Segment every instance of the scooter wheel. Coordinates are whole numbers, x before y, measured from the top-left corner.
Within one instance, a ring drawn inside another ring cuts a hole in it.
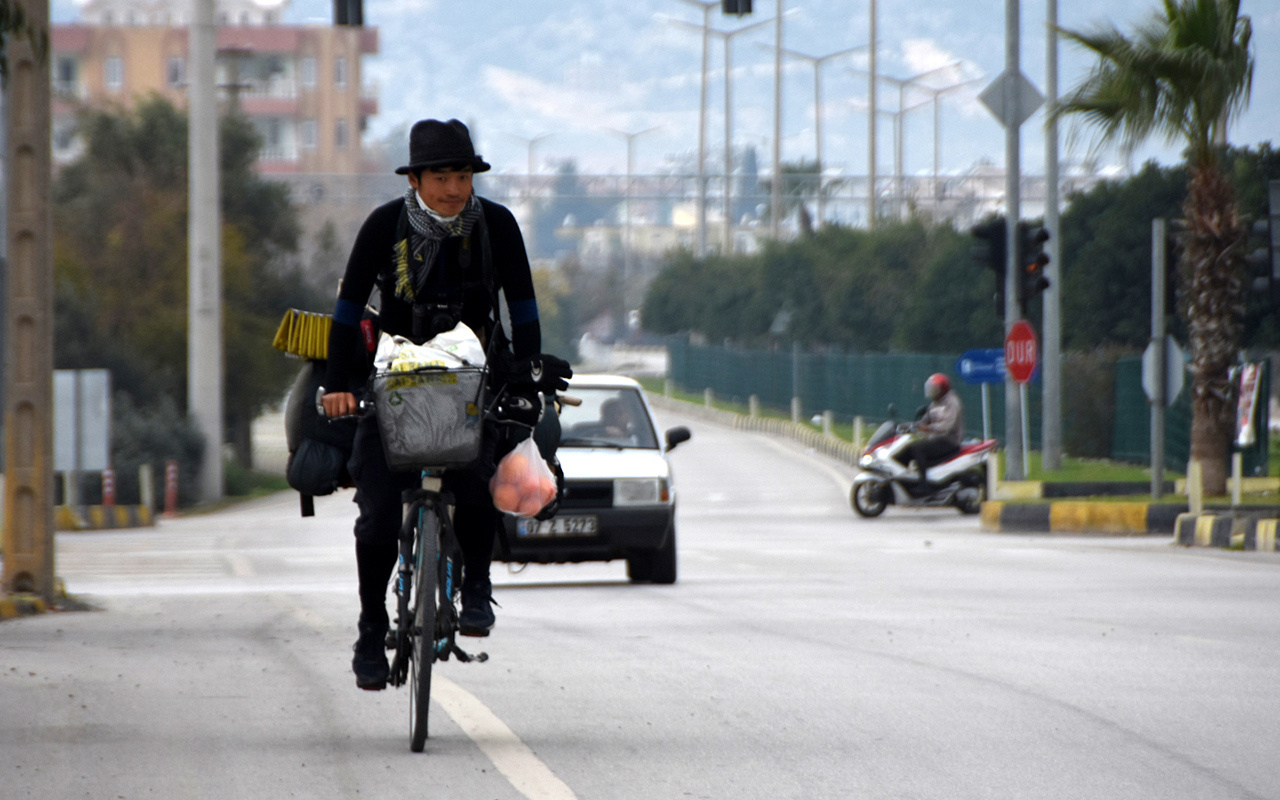
[[[867,518],[877,517],[884,511],[888,504],[889,485],[881,481],[867,481],[854,485],[851,494],[851,503],[855,511],[861,516]]]

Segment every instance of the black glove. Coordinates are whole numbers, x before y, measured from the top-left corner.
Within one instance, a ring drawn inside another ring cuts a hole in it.
[[[515,365],[516,382],[534,386],[543,391],[550,392],[562,391],[568,388],[567,379],[573,376],[573,371],[568,362],[554,355],[546,353],[518,360]]]
[[[544,406],[543,397],[536,387],[530,386],[515,386],[508,389],[498,406],[497,413],[500,418],[521,423],[531,427],[536,425],[542,417]]]

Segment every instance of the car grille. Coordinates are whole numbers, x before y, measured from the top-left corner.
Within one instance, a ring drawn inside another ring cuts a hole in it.
[[[613,481],[567,481],[563,498],[560,505],[561,509],[610,508],[613,504]]]

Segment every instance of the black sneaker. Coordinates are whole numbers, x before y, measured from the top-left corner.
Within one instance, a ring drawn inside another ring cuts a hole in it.
[[[474,637],[486,637],[497,622],[492,608],[491,583],[486,580],[482,582],[462,584],[462,609],[459,619],[459,631],[462,635]]]
[[[362,623],[358,626],[359,637],[353,648],[355,653],[352,662],[358,688],[373,691],[385,689],[389,674],[389,665],[385,653],[387,629],[368,626]]]

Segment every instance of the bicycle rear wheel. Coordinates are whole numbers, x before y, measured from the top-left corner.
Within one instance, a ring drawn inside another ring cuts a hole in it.
[[[438,553],[438,537],[439,521],[433,509],[425,508],[420,511],[417,534],[417,551],[414,596],[414,612],[410,683],[410,742],[412,752],[422,752],[428,733],[428,721],[432,667],[435,660],[435,628],[437,601]]]

